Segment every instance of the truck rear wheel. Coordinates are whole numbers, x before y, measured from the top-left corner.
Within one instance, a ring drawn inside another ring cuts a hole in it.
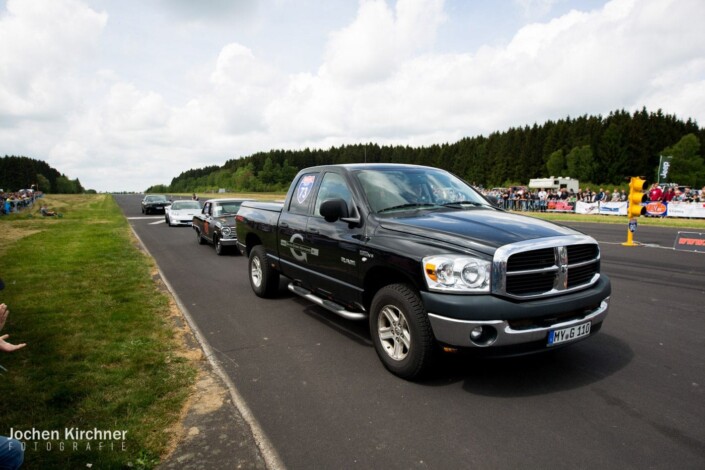
[[[388,370],[399,377],[410,380],[420,378],[429,367],[433,360],[435,342],[430,324],[422,302],[416,290],[405,284],[394,284],[382,288],[375,296],[372,302],[370,316],[370,331],[375,348],[380,359]]]
[[[249,257],[249,276],[251,287],[254,292],[257,296],[265,298],[272,297],[276,294],[279,284],[279,272],[274,269],[267,263],[265,250],[263,246],[257,245],[251,251]]]

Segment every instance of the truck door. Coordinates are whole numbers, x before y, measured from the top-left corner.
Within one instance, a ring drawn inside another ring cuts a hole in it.
[[[361,291],[358,287],[358,275],[360,240],[362,232],[362,227],[350,227],[348,223],[340,220],[333,222],[327,222],[320,214],[320,206],[324,201],[332,199],[342,199],[348,204],[348,212],[352,215],[354,204],[353,195],[343,175],[335,172],[326,172],[323,176],[317,194],[312,213],[308,220],[307,233],[311,245],[317,252],[314,287],[320,293],[348,303],[352,303],[357,300]]]
[[[309,273],[312,265],[315,266],[318,261],[318,250],[312,247],[307,237],[306,227],[312,204],[315,189],[319,182],[319,172],[314,172],[301,175],[280,216],[277,228],[278,234],[277,238],[279,245],[278,250],[283,274],[292,279],[301,281],[304,285],[308,285]]]
[[[210,240],[212,237],[212,233],[211,235],[212,229],[211,224],[212,220],[211,213],[213,203],[207,201],[202,210],[203,223],[202,230],[202,234],[203,238]]]

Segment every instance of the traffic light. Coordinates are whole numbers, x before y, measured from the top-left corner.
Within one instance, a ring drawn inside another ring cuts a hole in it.
[[[645,191],[646,181],[640,177],[631,177],[629,185],[628,208],[628,217],[630,218],[638,217],[646,214],[646,208],[640,205],[648,200],[648,196]]]

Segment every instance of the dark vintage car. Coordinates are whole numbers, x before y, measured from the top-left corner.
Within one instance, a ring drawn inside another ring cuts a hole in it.
[[[164,213],[166,207],[170,205],[171,203],[165,195],[155,194],[151,194],[144,197],[141,203],[141,210],[143,214],[157,213],[158,212]]]
[[[223,198],[219,199],[211,199],[206,201],[200,213],[194,216],[192,222],[192,226],[196,233],[197,243],[202,244],[209,243],[213,245],[217,254],[222,255],[228,252],[231,247],[235,247],[237,242],[235,230],[235,217],[242,203],[246,199]]]

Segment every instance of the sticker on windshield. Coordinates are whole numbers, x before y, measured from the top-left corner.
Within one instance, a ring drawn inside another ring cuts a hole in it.
[[[301,182],[298,187],[296,196],[298,204],[303,204],[307,198],[310,194],[315,181],[315,175],[307,175],[302,178]]]

